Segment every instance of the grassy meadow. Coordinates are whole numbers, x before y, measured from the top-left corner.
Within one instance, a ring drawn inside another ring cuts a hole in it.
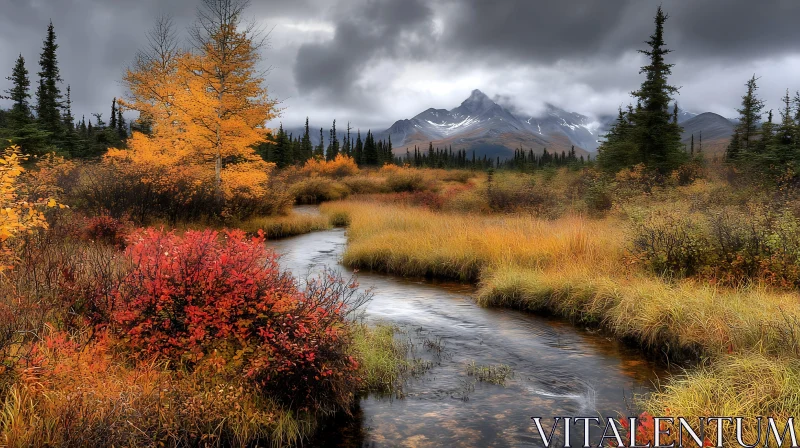
[[[334,224],[347,225],[348,245],[343,262],[351,267],[414,277],[444,278],[479,284],[476,300],[483,306],[500,306],[559,315],[583,326],[600,327],[609,334],[640,346],[646,356],[689,369],[666,382],[642,405],[654,415],[706,416],[711,415],[773,415],[783,418],[800,413],[796,396],[800,347],[800,310],[794,273],[800,258],[796,194],[788,189],[777,195],[759,186],[730,183],[723,166],[711,164],[701,176],[687,181],[674,176],[660,184],[650,181],[635,168],[604,179],[587,170],[563,170],[530,174],[503,172],[466,176],[461,180],[441,180],[437,173],[419,171],[429,187],[410,194],[357,195],[346,200],[323,203],[322,210]],[[747,427],[745,435],[755,436],[754,427]]]

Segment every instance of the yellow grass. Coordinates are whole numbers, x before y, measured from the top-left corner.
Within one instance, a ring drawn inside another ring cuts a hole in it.
[[[255,233],[262,229],[269,239],[275,239],[284,238],[330,228],[327,217],[300,213],[293,213],[286,216],[272,216],[252,218],[237,224],[236,227],[241,229],[249,233]]]
[[[797,358],[769,358],[759,354],[750,353],[736,356],[727,356],[716,360],[712,365],[700,367],[673,380],[660,391],[651,395],[642,405],[653,415],[683,416],[699,432],[698,418],[706,418],[710,416],[743,416],[743,441],[750,446],[759,438],[756,417],[764,417],[761,429],[761,439],[757,446],[764,446],[768,433],[770,446],[777,446],[772,431],[768,430],[766,416],[774,417],[778,432],[782,432],[789,416],[794,418],[795,433],[799,431],[797,417],[800,413],[800,363]],[[735,425],[727,423],[723,425],[724,446],[737,447]],[[716,446],[716,421],[706,428],[707,438]],[[783,446],[791,446],[791,439],[783,441]]]
[[[591,227],[584,217],[568,217],[553,221],[536,220],[529,217],[481,216],[436,213],[422,209],[371,203],[346,201],[326,204],[322,207],[323,212],[332,216],[350,215],[350,223],[348,232],[349,244],[343,261],[348,265],[412,276],[433,276],[476,281],[483,270],[509,262],[521,267],[540,268],[573,260],[590,265],[607,265],[622,256],[622,245],[620,235],[610,232],[610,220]]]
[[[780,354],[800,353],[795,340],[800,340],[800,304],[794,294],[773,292],[761,286],[732,290],[686,280],[670,283],[626,266],[624,222],[619,218],[590,219],[578,216],[570,216],[550,221],[523,216],[480,216],[429,212],[423,209],[362,202],[347,201],[323,205],[325,214],[349,216],[348,247],[343,259],[347,265],[409,276],[443,277],[479,282],[478,302],[482,304],[546,311],[603,327],[620,337],[630,338],[660,353],[699,355],[710,355],[757,349],[765,353]]]
[[[714,416],[773,416],[782,426],[788,417],[800,414],[800,301],[795,293],[780,292],[756,285],[737,289],[723,288],[692,280],[664,281],[625,263],[625,222],[621,216],[594,220],[574,216],[548,221],[525,217],[467,215],[429,212],[423,209],[349,201],[323,205],[323,212],[349,224],[349,245],[343,260],[348,265],[412,276],[425,275],[479,282],[478,303],[487,306],[504,306],[557,314],[585,324],[598,325],[617,337],[633,340],[651,352],[674,359],[704,360],[705,364],[676,377],[641,402],[644,408],[656,416],[669,415],[691,418]],[[745,427],[745,440],[752,443],[757,435],[752,417]],[[728,427],[726,447],[736,435]]]

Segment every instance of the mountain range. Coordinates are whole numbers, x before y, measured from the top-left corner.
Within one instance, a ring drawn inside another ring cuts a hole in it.
[[[501,157],[510,157],[515,149],[522,148],[540,153],[546,148],[551,152],[569,151],[574,144],[577,154],[586,156],[597,148],[600,135],[596,126],[588,117],[575,113],[568,112],[547,103],[544,113],[537,116],[523,115],[498,104],[479,90],[474,90],[469,97],[454,109],[428,109],[412,118],[397,121],[388,129],[375,135],[380,139],[391,137],[396,155],[417,147],[425,151],[431,142],[435,147],[451,147],[455,150],[475,151],[478,156]]]
[[[589,156],[595,153],[602,139],[617,116],[606,116],[596,120],[574,112],[569,112],[550,104],[546,104],[543,112],[535,116],[518,112],[512,107],[500,105],[477,89],[457,107],[450,110],[430,108],[411,118],[399,120],[386,130],[373,133],[376,140],[391,138],[395,154],[402,155],[416,147],[425,152],[431,142],[434,147],[473,151],[479,156],[507,158],[512,156],[515,149],[522,148],[541,154],[545,148],[550,152],[568,152],[574,145],[577,155]],[[733,132],[734,122],[717,114],[709,112],[698,114],[679,109],[678,121],[684,129],[682,140],[689,148],[693,134],[697,150],[702,132],[703,150],[705,154],[717,155],[726,147]],[[319,132],[311,132],[311,138],[315,145],[319,143]],[[302,134],[302,129],[286,129],[296,136]],[[339,139],[344,140],[343,132],[339,132]],[[327,130],[323,133],[327,141],[329,135]]]

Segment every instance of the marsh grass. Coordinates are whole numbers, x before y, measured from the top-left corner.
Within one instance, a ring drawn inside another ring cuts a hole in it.
[[[356,324],[353,331],[353,348],[359,360],[359,366],[360,376],[364,382],[362,388],[365,392],[392,393],[401,388],[405,373],[409,368],[409,362],[407,358],[410,348],[407,343],[395,337],[398,328],[387,324],[379,324],[373,327],[362,324]]]
[[[466,372],[468,376],[474,377],[479,381],[501,386],[505,386],[507,380],[514,377],[514,371],[510,366],[502,364],[496,365],[478,365],[473,361],[466,366]]]
[[[279,216],[257,217],[236,224],[235,226],[250,234],[254,234],[263,229],[265,235],[270,239],[279,239],[309,233],[315,231],[330,229],[329,219],[324,216],[318,216],[300,213],[293,213],[286,216]]]
[[[709,416],[744,416],[743,440],[747,445],[755,443],[758,438],[757,416],[772,416],[780,432],[785,427],[788,417],[795,417],[795,432],[797,428],[796,417],[800,412],[800,362],[796,357],[768,357],[756,352],[731,356],[723,356],[712,363],[701,366],[673,379],[659,391],[639,400],[642,407],[654,415],[666,415],[685,417],[690,422],[698,422],[698,418],[705,418]],[[742,446],[736,443],[735,424],[725,424],[723,434],[726,446]],[[761,429],[761,438],[757,446],[766,446],[765,439],[769,432],[771,446],[777,446],[764,418]],[[706,429],[707,438],[716,446],[716,422]],[[699,424],[693,424],[695,431],[699,431]]]
[[[346,214],[351,221],[348,231],[349,244],[343,262],[349,266],[410,276],[442,277],[479,283],[478,303],[485,306],[500,306],[553,313],[582,323],[601,327],[620,337],[635,341],[658,355],[696,358],[758,348],[769,355],[799,354],[800,326],[786,324],[800,319],[800,304],[793,293],[777,291],[755,284],[732,289],[690,279],[673,281],[649,275],[630,263],[625,250],[626,228],[621,218],[590,219],[578,216],[567,216],[554,220],[543,220],[527,216],[467,216],[373,203],[346,201],[324,205],[322,209],[325,214]]]

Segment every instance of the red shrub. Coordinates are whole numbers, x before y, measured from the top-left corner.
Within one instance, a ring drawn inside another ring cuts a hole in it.
[[[124,224],[119,220],[110,216],[103,215],[92,217],[87,219],[85,229],[85,237],[90,240],[120,247],[124,247],[126,236],[126,229]]]
[[[356,284],[349,284],[334,276],[328,275],[301,290],[290,275],[280,271],[275,253],[267,249],[262,235],[249,239],[240,231],[229,231],[221,235],[217,231],[187,232],[183,237],[150,229],[132,238],[128,252],[134,266],[118,290],[115,320],[138,353],[179,361],[189,367],[197,366],[205,358],[230,373],[244,375],[279,398],[304,410],[328,411],[350,402],[355,385],[357,364],[346,352],[350,337],[345,317],[353,304]]]

